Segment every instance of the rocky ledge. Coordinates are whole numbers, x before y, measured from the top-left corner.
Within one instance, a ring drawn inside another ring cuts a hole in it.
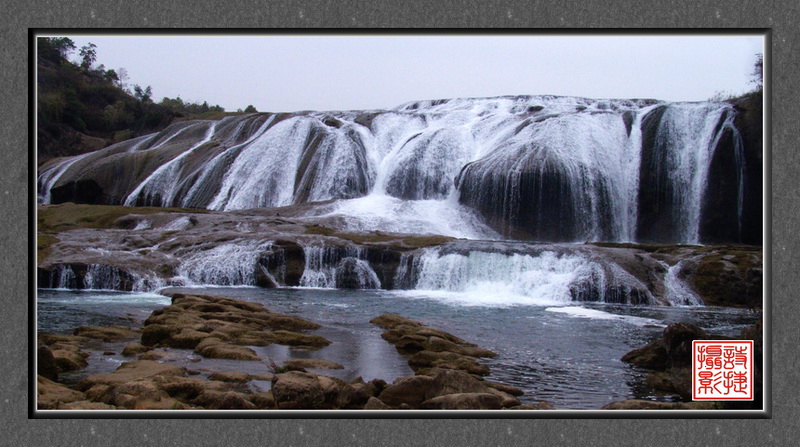
[[[279,365],[266,361],[264,373],[255,375],[236,371],[214,371],[206,377],[199,377],[198,371],[172,363],[174,350],[191,350],[200,357],[261,361],[250,347],[274,343],[313,350],[331,343],[322,337],[302,332],[316,330],[320,325],[295,317],[271,312],[258,303],[228,298],[198,295],[172,294],[172,304],[152,313],[141,329],[118,326],[77,328],[74,335],[39,334],[37,401],[38,409],[246,409],[503,409],[547,409],[549,404],[521,405],[518,398],[523,391],[513,387],[484,380],[490,371],[478,359],[497,355],[448,333],[393,314],[384,314],[371,321],[385,330],[382,337],[407,356],[415,375],[396,379],[391,385],[379,379],[366,382],[359,377],[349,382],[305,369],[335,369],[343,367],[331,361],[316,359],[294,359]],[[59,374],[87,367],[87,346],[102,352],[102,346],[116,347],[123,346],[122,355],[136,359],[124,362],[114,372],[89,375],[72,384],[59,383]],[[255,380],[271,382],[269,391],[259,391],[248,384]]]
[[[484,253],[508,260],[521,256],[580,259],[587,269],[581,280],[569,285],[572,300],[635,304],[668,305],[674,301],[669,292],[680,281],[702,304],[756,308],[761,306],[763,291],[762,246],[699,246],[607,243],[560,244],[452,239],[443,236],[344,231],[344,224],[335,218],[314,216],[323,203],[278,208],[227,212],[137,207],[64,204],[38,207],[38,287],[95,288],[122,290],[153,290],[162,286],[187,284],[248,285],[265,287],[320,286],[303,282],[303,278],[318,278],[322,271],[335,271],[322,286],[355,289],[415,289],[419,264],[432,249],[440,256]]]
[[[672,396],[680,401],[673,403],[655,402],[643,400],[629,400],[607,404],[604,409],[761,409],[763,400],[763,373],[761,368],[763,357],[763,320],[743,330],[737,339],[754,341],[754,400],[750,402],[692,402],[692,385],[691,378],[692,356],[692,341],[715,339],[699,327],[685,323],[672,323],[665,328],[661,337],[649,344],[631,351],[624,355],[621,360],[649,372],[644,380],[644,387],[655,394]]]

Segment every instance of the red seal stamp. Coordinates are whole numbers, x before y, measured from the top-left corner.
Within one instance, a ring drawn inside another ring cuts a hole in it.
[[[694,340],[692,344],[692,400],[736,400],[749,401],[753,400],[753,340]]]

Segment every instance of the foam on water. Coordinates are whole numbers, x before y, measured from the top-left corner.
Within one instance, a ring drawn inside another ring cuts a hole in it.
[[[606,320],[621,321],[639,326],[650,325],[663,326],[662,322],[654,319],[625,315],[616,314],[595,309],[578,306],[568,306],[564,307],[547,307],[545,311],[564,314],[570,317],[595,319],[600,320]]]
[[[478,239],[500,239],[499,235],[481,221],[474,211],[458,204],[454,197],[442,200],[404,200],[382,194],[372,194],[365,197],[338,201],[331,205],[325,206],[309,212],[308,216],[340,218],[344,229],[350,231],[373,231],[377,230],[385,232],[430,235],[443,235],[457,238]]]

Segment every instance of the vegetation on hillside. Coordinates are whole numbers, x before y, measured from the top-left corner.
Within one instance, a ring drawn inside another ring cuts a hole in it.
[[[176,119],[209,115],[221,115],[225,110],[218,105],[210,106],[206,101],[201,104],[184,101],[180,98],[165,98],[159,103],[152,101],[153,93],[151,87],[128,86],[126,69],[107,69],[104,65],[96,63],[96,46],[91,43],[78,49],[70,38],[63,37],[37,38],[37,120],[38,157],[40,163],[55,157],[74,155],[99,149],[113,143],[163,129]],[[79,59],[73,62],[68,59],[76,50]]]

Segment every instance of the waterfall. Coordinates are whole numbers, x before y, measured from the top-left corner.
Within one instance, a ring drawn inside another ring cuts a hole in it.
[[[51,201],[51,190],[67,170],[81,160],[92,154],[93,153],[86,153],[62,160],[58,162],[40,175],[37,182],[39,187],[38,204],[49,204]]]
[[[476,238],[498,238],[552,242],[614,241],[698,244],[706,240],[737,242],[741,237],[745,189],[754,179],[745,178],[743,139],[734,125],[735,110],[726,102],[670,103],[647,100],[601,100],[547,96],[522,96],[411,102],[390,110],[258,114],[228,117],[218,122],[186,122],[124,146],[114,145],[95,153],[105,172],[126,172],[125,176],[108,175],[78,163],[78,157],[55,162],[42,171],[39,181],[41,203],[51,203],[54,184],[80,183],[85,193],[60,191],[58,201],[100,200],[112,204],[196,207],[226,211],[329,201],[334,202],[307,209],[310,215],[337,218],[356,231],[386,230]],[[733,203],[703,198],[735,181]],[[706,235],[723,226],[735,228],[724,233]],[[143,181],[129,173],[147,171]],[[736,164],[733,177],[725,170]],[[205,128],[203,138],[195,134]]]
[[[381,284],[375,272],[370,266],[368,262],[363,259],[363,252],[360,248],[350,247],[305,246],[304,250],[306,263],[300,282],[300,287],[327,288],[372,289],[381,289]]]
[[[176,157],[157,168],[150,176],[140,183],[137,187],[124,201],[124,205],[129,206],[139,205],[172,206],[178,183],[180,172],[184,165],[186,159],[190,154],[210,141],[218,122],[204,123],[202,122],[196,125],[207,125],[208,129],[201,140]]]
[[[472,251],[465,254],[455,253],[442,254],[438,248],[428,248],[413,257],[402,259],[395,283],[409,289],[431,291],[458,292],[468,300],[473,299],[479,302],[494,302],[528,304],[540,304],[563,303],[572,301],[572,284],[592,274],[594,264],[582,256],[565,254],[559,255],[551,251],[544,251],[537,255],[496,253]]]
[[[263,241],[241,240],[223,243],[219,245],[208,247],[199,247],[181,256],[177,274],[193,285],[250,286],[256,285],[256,274],[258,258],[261,253],[270,249],[273,241]]]
[[[679,278],[679,274],[685,263],[694,260],[683,260],[670,267],[665,263],[661,263],[668,269],[664,279],[665,295],[668,301],[671,305],[686,306],[696,306],[703,305],[703,300],[683,281]]]

